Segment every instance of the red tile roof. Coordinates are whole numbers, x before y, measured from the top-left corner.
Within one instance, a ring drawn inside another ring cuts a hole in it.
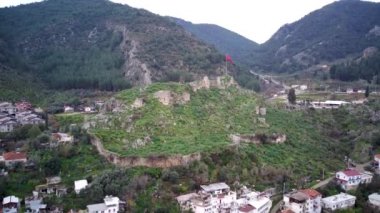
[[[301,192],[307,195],[312,199],[316,198],[317,197],[322,195],[317,191],[313,189],[303,189],[305,190],[300,190]]]
[[[344,174],[350,177],[355,176],[360,176],[361,174],[357,171],[353,169],[348,169],[342,172],[344,173]]]
[[[252,205],[249,204],[239,207],[239,211],[244,212],[249,212],[255,209],[255,207],[251,206]]]
[[[22,152],[8,152],[3,154],[4,160],[19,160],[26,159],[27,157],[26,153]]]

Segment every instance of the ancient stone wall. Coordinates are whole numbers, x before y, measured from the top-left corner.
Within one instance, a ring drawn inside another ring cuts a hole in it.
[[[194,161],[198,161],[202,158],[200,153],[195,153],[187,155],[183,155],[161,156],[155,156],[143,157],[133,156],[129,157],[121,156],[118,154],[105,149],[102,143],[99,139],[94,136],[91,136],[91,142],[96,148],[100,155],[102,155],[109,162],[118,166],[130,168],[131,167],[143,166],[148,167],[164,168],[168,168],[176,166],[181,166],[186,165]]]

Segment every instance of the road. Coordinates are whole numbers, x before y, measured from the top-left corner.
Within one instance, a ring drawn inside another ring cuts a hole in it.
[[[332,176],[316,184],[309,188],[316,189],[320,188],[326,185],[332,180],[333,180],[335,176]],[[369,165],[370,165],[371,161],[368,162],[363,164],[356,165],[355,169],[360,172],[364,172],[365,170],[364,168]],[[271,210],[270,213],[276,213],[280,210],[282,202],[281,200],[280,202],[276,203]]]
[[[262,80],[269,83],[273,83],[285,89],[285,90],[290,89],[290,87],[274,79],[275,76],[270,75],[266,75],[254,72],[255,71],[250,70],[250,73],[257,76]]]

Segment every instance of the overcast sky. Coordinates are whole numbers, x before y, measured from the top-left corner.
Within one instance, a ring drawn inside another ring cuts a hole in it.
[[[207,23],[216,24],[223,27],[238,33],[258,43],[262,43],[269,39],[283,24],[290,23],[298,20],[309,13],[330,3],[334,2],[334,0],[236,0],[232,1],[220,0],[113,0],[111,1],[130,5],[137,8],[143,8],[157,14],[165,16],[171,16],[181,18],[194,23]],[[0,7],[13,5],[24,4],[37,1],[35,0],[0,0]],[[370,1],[380,2],[380,0],[372,0]]]

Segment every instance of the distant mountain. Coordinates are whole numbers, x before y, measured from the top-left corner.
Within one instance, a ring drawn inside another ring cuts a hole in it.
[[[295,23],[285,25],[278,30],[271,38],[271,39],[261,46],[254,59],[256,68],[268,71],[286,72],[287,71],[293,72],[305,69],[316,64],[322,64],[334,62],[339,59],[355,58],[361,56],[363,51],[369,47],[380,47],[380,4],[376,3],[361,1],[339,1],[326,6],[321,9],[311,13]]]
[[[189,80],[205,75],[218,75],[224,72],[224,56],[213,47],[208,45],[186,32],[183,28],[163,17],[156,15],[144,10],[135,9],[128,6],[112,3],[106,0],[46,0],[39,3],[0,9],[0,72],[6,73],[7,79],[36,81],[39,87],[54,89],[87,89],[118,90],[135,85],[145,85],[155,81],[181,80]],[[14,89],[2,84],[0,90],[9,92]],[[1,81],[5,79],[2,74]],[[235,67],[229,70],[234,71]]]
[[[250,65],[254,53],[258,47],[258,44],[236,33],[224,28],[217,25],[209,24],[194,24],[190,22],[181,19],[175,18],[169,18],[183,27],[188,31],[205,42],[214,45],[220,52],[231,55],[234,60],[239,63],[243,65]]]

